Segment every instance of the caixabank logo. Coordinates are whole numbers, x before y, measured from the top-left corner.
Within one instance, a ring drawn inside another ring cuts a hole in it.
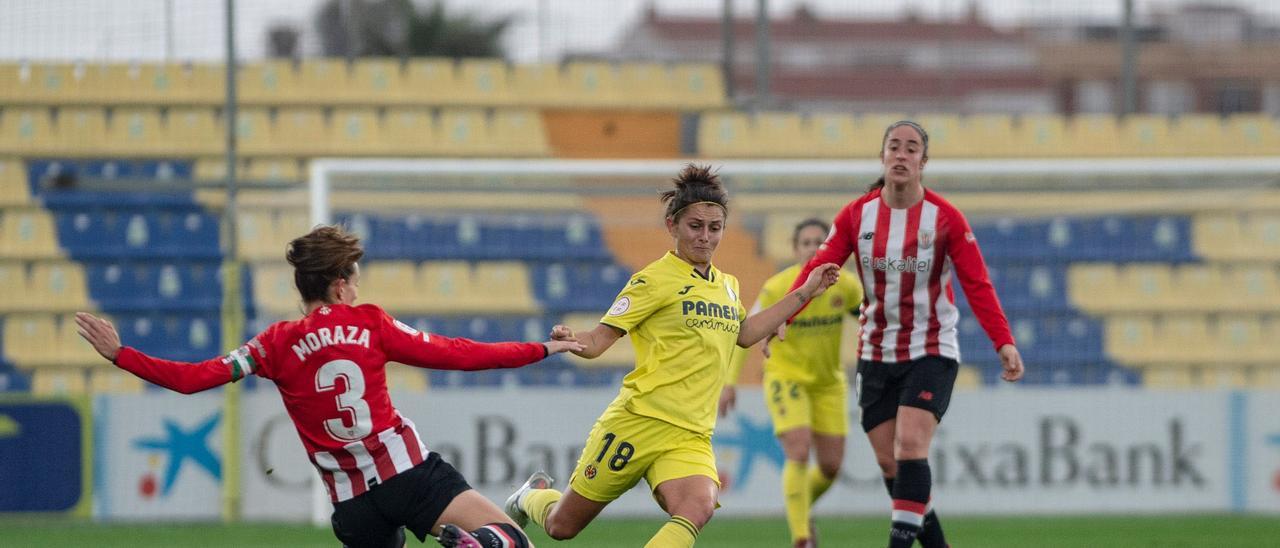
[[[735,454],[737,466],[730,470],[723,466],[718,472],[720,477],[722,489],[730,491],[749,484],[756,464],[771,465],[780,471],[784,462],[784,454],[773,433],[772,424],[769,419],[756,420],[744,413],[740,413],[735,416],[736,431],[725,430],[716,432],[713,444],[716,449],[732,450]]]
[[[215,413],[191,427],[184,427],[171,417],[161,418],[163,433],[138,437],[132,440],[132,447],[147,454],[147,468],[138,481],[138,493],[144,499],[168,496],[188,463],[220,482],[221,478],[220,458],[211,451],[209,443],[210,434],[215,430],[221,417],[221,413]]]

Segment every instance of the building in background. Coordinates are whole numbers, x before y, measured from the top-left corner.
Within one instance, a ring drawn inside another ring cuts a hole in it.
[[[1115,113],[1120,105],[1121,58],[1120,25],[1115,20],[1100,24],[1080,20],[1031,23],[1011,30],[991,25],[974,6],[957,18],[930,21],[912,14],[896,19],[824,19],[802,4],[789,15],[771,21],[771,106],[807,111],[904,112]],[[1260,21],[1244,8],[1188,5],[1154,15],[1134,29],[1139,42],[1138,73],[1138,111],[1161,114],[1257,112],[1280,113],[1280,27]],[[669,15],[652,8],[625,33],[614,49],[600,55],[613,60],[720,62],[722,53],[720,17]],[[755,74],[755,19],[740,12],[734,23],[735,48],[732,81],[738,101],[753,105]]]

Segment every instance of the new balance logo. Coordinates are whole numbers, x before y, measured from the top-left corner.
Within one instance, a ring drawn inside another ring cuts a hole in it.
[[[918,395],[918,399],[925,401],[932,401],[934,396],[932,392],[926,390],[922,390]]]
[[[872,231],[867,231],[869,232],[865,232],[861,235],[861,239],[866,240],[872,240],[874,237],[874,232]]]
[[[682,290],[678,292],[678,295],[685,295],[695,286],[691,285],[686,285]]]

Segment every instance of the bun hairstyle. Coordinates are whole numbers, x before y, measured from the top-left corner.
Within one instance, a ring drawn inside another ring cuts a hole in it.
[[[921,142],[923,149],[923,158],[928,159],[928,151],[929,137],[924,128],[914,121],[906,120],[900,120],[889,125],[886,129],[882,138],[881,153],[883,153],[884,145],[888,138],[890,133],[895,129],[902,126],[908,126],[917,131],[921,138]],[[868,187],[867,192],[871,192],[877,189],[883,188],[885,184],[885,179],[882,174],[873,184]]]
[[[717,174],[710,165],[699,165],[691,163],[686,165],[672,181],[675,188],[661,193],[661,201],[666,204],[665,217],[677,222],[687,206],[699,203],[712,203],[720,206],[727,213],[728,196]]]
[[[798,223],[793,230],[792,241],[793,247],[798,244],[800,234],[805,229],[811,227],[816,227],[820,228],[824,235],[830,232],[830,225],[821,219],[815,218],[809,218]]]
[[[323,225],[315,228],[307,234],[291,241],[287,246],[286,259],[295,269],[294,276],[296,286],[304,302],[325,301],[328,297],[328,287],[337,279],[349,279],[354,275],[357,261],[362,258],[364,253],[358,237],[347,232],[339,226]]]

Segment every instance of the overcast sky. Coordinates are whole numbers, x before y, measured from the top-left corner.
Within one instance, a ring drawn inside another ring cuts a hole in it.
[[[0,3],[0,59],[160,60],[171,52],[174,59],[221,59],[224,49],[224,0],[6,0]],[[610,48],[624,30],[638,20],[650,3],[663,13],[718,15],[722,0],[448,0],[450,9],[486,16],[514,15],[517,22],[506,37],[509,56],[518,61],[553,60],[566,51],[581,52]],[[1061,19],[1118,20],[1123,0],[915,0],[887,1],[831,0],[767,0],[772,14],[790,14],[800,2],[807,4],[820,15],[843,18],[899,16],[907,8],[932,18],[959,16],[972,1],[980,5],[983,13],[996,24],[1009,25],[1028,20]],[[293,23],[304,29],[304,53],[315,54],[319,49],[310,23],[321,0],[238,0],[237,45],[241,59],[261,58],[265,53],[265,30],[274,23]],[[1198,4],[1241,5],[1275,20],[1280,18],[1280,0],[1196,0]],[[1139,17],[1185,3],[1189,0],[1135,0]],[[735,9],[739,16],[753,15],[759,0],[734,0]],[[172,33],[167,30],[166,4],[173,7]]]

